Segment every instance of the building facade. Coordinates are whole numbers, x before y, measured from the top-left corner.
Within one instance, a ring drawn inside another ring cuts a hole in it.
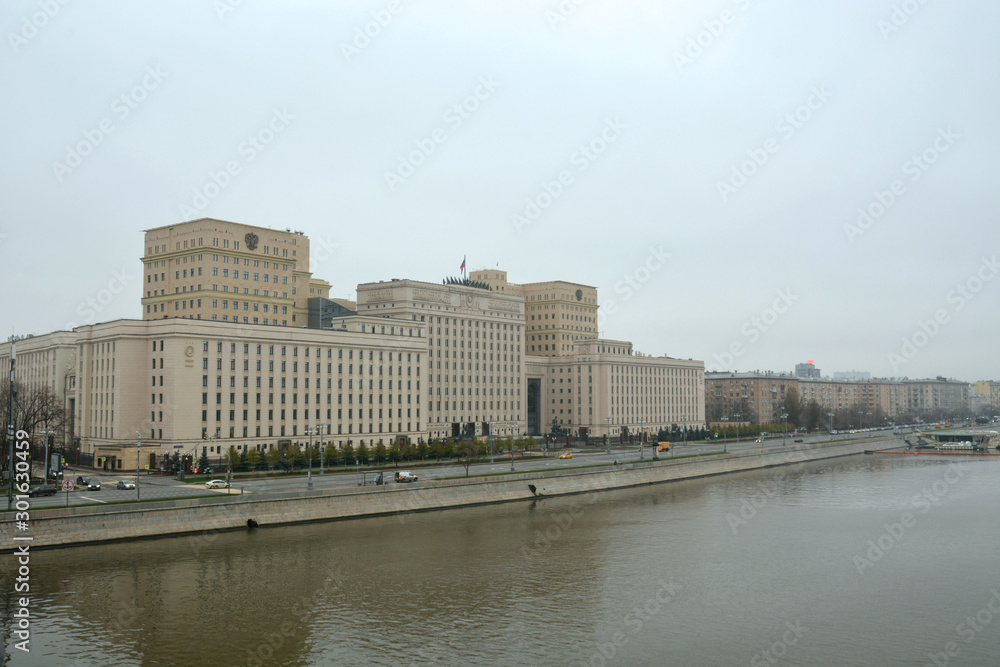
[[[971,384],[970,389],[981,395],[988,397],[989,401],[989,407],[996,409],[1000,409],[1000,382],[994,381],[979,381]]]
[[[618,437],[626,433],[655,432],[675,425],[693,427],[705,423],[704,382],[704,362],[646,355],[634,351],[631,342],[600,339],[588,339],[574,343],[574,355],[528,356],[529,432],[546,433],[556,427],[576,435],[592,437],[606,435]]]
[[[524,299],[519,295],[465,285],[428,283],[410,280],[394,280],[385,282],[359,284],[357,288],[357,306],[359,315],[395,320],[402,323],[417,322],[427,327],[427,393],[425,398],[426,424],[430,437],[443,438],[461,435],[470,423],[476,435],[484,435],[488,432],[521,435],[526,432],[525,391],[525,338]]]
[[[208,218],[146,230],[143,257],[143,319],[160,319],[172,317],[218,321],[233,323],[299,327],[307,324],[309,297],[329,297],[329,282],[312,278],[309,268],[310,247],[308,238],[300,232],[282,231]]]
[[[74,332],[58,331],[49,334],[23,337],[0,344],[0,372],[6,382],[10,375],[12,344],[15,349],[15,363],[16,379],[26,395],[43,388],[50,391],[67,416],[65,423],[47,425],[54,429],[53,442],[65,450],[70,449],[73,445],[76,381],[77,349]],[[28,400],[28,396],[20,395],[20,400]],[[0,408],[6,415],[7,409],[6,405]]]
[[[519,284],[508,283],[506,270],[493,269],[470,272],[470,279],[484,283],[495,292],[523,297],[526,329],[525,353],[534,356],[575,356],[574,341],[598,339],[598,305],[597,288],[590,286],[561,280]]]
[[[733,373],[714,372],[706,374],[706,408],[710,423],[720,421],[725,415],[731,422],[737,414],[741,420],[759,424],[780,423],[786,395],[791,388],[795,389],[803,405],[815,400],[825,415],[846,411],[858,411],[858,424],[869,425],[884,419],[897,420],[908,414],[915,416],[936,411],[959,412],[969,408],[969,383],[941,378],[934,380],[898,380],[892,379],[840,380],[800,377],[768,372]]]
[[[52,377],[51,360],[55,358],[56,382],[72,417],[72,433],[83,451],[105,459],[112,469],[154,464],[159,457],[176,452],[189,455],[219,455],[230,448],[263,450],[306,442],[310,432],[325,443],[388,444],[401,438],[414,443],[427,437],[423,406],[428,363],[426,329],[420,323],[387,323],[384,318],[346,317],[338,330],[230,326],[223,322],[172,318],[161,320],[117,320],[38,338],[41,348],[27,352],[25,373],[38,363],[49,367],[46,382]],[[140,442],[144,458],[137,459]]]
[[[939,377],[935,379],[926,379],[904,380],[903,384],[906,388],[908,410],[915,413],[946,412],[955,412],[967,410],[969,406],[969,383]]]
[[[564,281],[512,284],[504,271],[473,271],[473,278],[438,284],[405,279],[358,284],[356,301],[329,299],[329,283],[313,278],[309,269],[309,238],[299,232],[274,230],[208,218],[146,230],[141,320],[117,320],[26,339],[18,343],[18,379],[50,387],[70,415],[61,444],[74,444],[110,469],[135,469],[174,453],[217,456],[230,449],[263,451],[314,441],[335,445],[372,445],[460,436],[543,434],[555,426],[578,435],[611,436],[705,422],[704,362],[638,354],[629,342],[597,338],[598,297],[595,287]],[[8,344],[0,346],[0,364],[8,364]]]
[[[769,372],[712,372],[705,375],[706,408],[707,418],[710,423],[735,422],[751,424],[767,424],[780,423],[786,396],[790,387],[798,389],[800,382],[797,378],[784,374]]]

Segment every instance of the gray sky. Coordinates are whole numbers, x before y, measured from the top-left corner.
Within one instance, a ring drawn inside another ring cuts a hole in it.
[[[997,203],[1000,4],[983,0],[955,3],[910,0],[646,2],[624,0],[351,2],[271,1],[74,2],[7,0],[0,8],[3,149],[0,184],[0,257],[5,287],[0,326],[4,333],[45,333],[72,324],[140,316],[142,230],[204,216],[304,232],[328,250],[315,259],[313,272],[333,283],[332,295],[353,298],[356,283],[398,277],[436,282],[457,272],[464,255],[472,269],[502,266],[513,282],[565,279],[599,287],[603,336],[633,341],[642,352],[705,360],[708,369],[787,370],[810,358],[826,373],[857,368],[879,376],[1000,378]]]

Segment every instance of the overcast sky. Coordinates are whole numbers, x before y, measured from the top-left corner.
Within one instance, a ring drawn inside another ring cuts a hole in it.
[[[314,243],[313,274],[333,283],[332,295],[354,298],[357,283],[397,277],[435,282],[457,273],[464,256],[471,269],[501,266],[513,283],[563,279],[599,288],[602,336],[633,341],[640,352],[704,360],[709,370],[788,370],[810,358],[825,374],[856,369],[879,376],[999,378],[1000,286],[998,207],[1000,4],[988,1],[846,0],[834,3],[751,0],[642,2],[626,0],[325,2],[244,0],[81,2],[6,0],[0,7],[3,154],[0,183],[0,258],[4,287],[0,323],[3,335],[47,332],[74,324],[140,316],[142,230],[204,216],[307,233]]]

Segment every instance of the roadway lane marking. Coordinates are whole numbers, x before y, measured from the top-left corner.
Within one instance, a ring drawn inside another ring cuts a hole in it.
[[[107,504],[107,502],[105,501],[92,498],[83,496],[81,496],[82,499],[94,502],[102,503],[103,504]]]

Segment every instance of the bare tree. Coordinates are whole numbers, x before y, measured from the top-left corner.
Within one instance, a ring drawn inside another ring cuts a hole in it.
[[[15,432],[22,429],[31,436],[32,457],[35,461],[44,456],[45,446],[45,439],[33,437],[43,428],[53,429],[54,443],[63,442],[68,423],[66,411],[60,400],[48,386],[26,386],[20,382],[15,382],[14,421]],[[0,435],[0,449],[4,453],[0,470],[6,470],[9,464],[9,448],[13,444],[8,441],[7,426],[10,422],[9,411],[9,384],[5,383],[0,387],[0,408],[4,417]]]
[[[465,467],[467,478],[469,475],[469,469],[473,461],[478,457],[479,451],[479,445],[473,438],[463,442],[460,457],[460,461]]]

